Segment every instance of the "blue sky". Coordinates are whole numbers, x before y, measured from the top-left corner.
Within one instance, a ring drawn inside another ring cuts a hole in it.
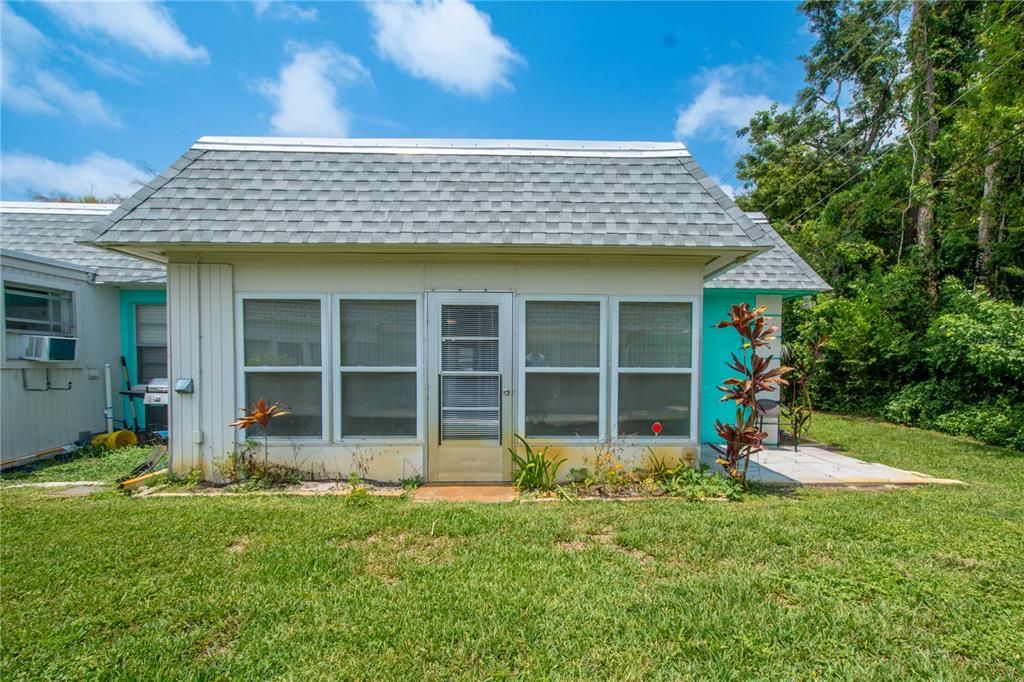
[[[754,110],[791,99],[803,80],[799,57],[812,42],[794,3],[473,3],[451,0],[438,4],[264,2],[114,3],[4,2],[2,19],[3,87],[0,99],[2,198],[27,199],[34,193],[126,193],[151,170],[159,173],[201,135],[602,139],[621,140],[683,140],[709,173],[736,185],[730,174],[742,145],[733,135]]]

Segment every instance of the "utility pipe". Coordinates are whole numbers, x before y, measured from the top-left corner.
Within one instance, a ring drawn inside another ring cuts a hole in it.
[[[105,363],[104,368],[105,396],[105,402],[104,415],[106,422],[106,431],[108,434],[113,432],[114,428],[112,396],[111,369],[110,363]]]

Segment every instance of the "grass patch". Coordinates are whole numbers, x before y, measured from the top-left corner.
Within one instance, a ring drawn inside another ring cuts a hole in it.
[[[63,500],[25,489],[0,491],[3,518],[0,668],[5,679],[403,679],[560,678],[565,679],[1022,678],[1021,615],[1024,611],[1024,484],[1020,457],[964,440],[864,421],[816,416],[814,435],[873,460],[969,481],[972,487],[933,486],[872,494],[846,490],[800,490],[792,495],[754,495],[734,504],[697,504],[670,499],[622,503],[447,505],[374,498],[356,506],[334,497],[250,497],[125,498],[113,494]]]
[[[30,483],[72,481],[106,481],[113,482],[118,478],[129,474],[133,468],[144,461],[149,454],[150,448],[146,446],[133,446],[112,450],[106,450],[99,448],[89,448],[67,456],[37,462],[0,473],[0,482]]]

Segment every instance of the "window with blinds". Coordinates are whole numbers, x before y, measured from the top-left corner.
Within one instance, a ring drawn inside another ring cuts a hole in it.
[[[412,299],[342,299],[339,303],[339,356],[338,380],[340,384],[341,436],[379,438],[392,437],[413,438],[417,436],[418,405],[417,394],[417,301]]]
[[[249,298],[242,301],[244,399],[247,406],[261,398],[271,404],[278,403],[290,413],[271,421],[268,431],[270,437],[323,437],[323,416],[322,301],[318,299],[279,299]],[[259,436],[257,427],[246,432],[247,437]]]
[[[73,336],[75,332],[73,299],[70,291],[46,289],[9,283],[4,283],[4,311],[6,330],[10,332],[24,332],[40,334],[64,336]]]
[[[442,441],[476,441],[501,442],[501,396],[499,307],[495,305],[441,305],[441,342],[440,412]]]
[[[693,306],[690,302],[670,301],[618,301],[617,360],[615,387],[617,394],[617,436],[653,437],[652,426],[656,421],[662,424],[661,437],[689,437],[691,433],[693,341]]]
[[[136,357],[136,371],[138,383],[145,384],[156,378],[168,378],[167,315],[166,304],[136,304],[135,309]]]
[[[601,340],[602,306],[600,301],[581,300],[576,301],[528,300],[524,304],[525,383],[524,390],[525,433],[527,437],[596,437],[600,434],[602,395],[601,369],[603,352]]]

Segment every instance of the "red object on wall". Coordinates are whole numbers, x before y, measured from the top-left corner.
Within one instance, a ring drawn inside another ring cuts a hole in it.
[[[651,428],[653,432],[656,436],[660,434],[663,429],[662,423],[658,422],[654,422]]]

